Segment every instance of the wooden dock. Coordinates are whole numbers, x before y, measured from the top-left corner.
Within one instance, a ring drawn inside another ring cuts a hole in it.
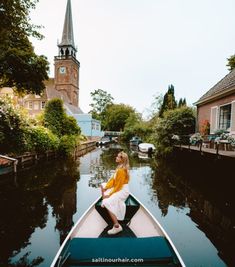
[[[223,157],[235,158],[235,151],[222,150],[218,150],[214,148],[209,148],[201,146],[202,147],[198,146],[180,145],[176,145],[173,147],[176,147],[182,150],[195,151],[197,151],[202,154],[200,155],[207,154],[213,154],[218,157],[224,156]]]
[[[18,169],[22,169],[26,167],[31,166],[42,160],[54,159],[58,157],[58,153],[54,151],[48,151],[44,153],[28,152],[27,152],[22,155],[17,156],[14,158],[9,157],[5,155],[0,155],[0,175],[13,172],[17,173]],[[75,150],[73,154],[74,158],[83,156],[85,154],[93,150],[96,146],[96,140],[88,140],[78,145]]]

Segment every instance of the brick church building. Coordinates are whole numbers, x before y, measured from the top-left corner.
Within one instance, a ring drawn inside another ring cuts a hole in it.
[[[27,95],[22,98],[18,98],[18,103],[26,109],[27,109],[30,115],[34,116],[43,110],[47,101],[55,98],[59,98],[63,100],[64,107],[68,115],[73,116],[76,120],[81,129],[82,134],[92,138],[101,136],[101,125],[100,121],[93,119],[91,115],[83,113],[79,106],[80,99],[79,98],[79,75],[80,63],[76,57],[77,50],[76,49],[74,40],[72,16],[71,0],[67,0],[67,4],[63,29],[61,42],[58,45],[58,55],[54,57],[54,77],[45,82],[45,91],[40,95]],[[2,88],[0,91],[0,95],[12,95],[12,88]]]

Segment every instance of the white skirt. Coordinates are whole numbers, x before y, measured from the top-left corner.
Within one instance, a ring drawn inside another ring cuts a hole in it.
[[[126,209],[125,200],[128,198],[129,194],[129,188],[128,184],[124,184],[121,190],[112,194],[110,197],[103,199],[102,204],[102,206],[107,208],[110,211],[116,216],[118,220],[124,220]],[[109,194],[112,190],[112,187],[111,189],[107,189],[104,193],[105,195]],[[103,188],[106,184],[107,183],[102,183]]]

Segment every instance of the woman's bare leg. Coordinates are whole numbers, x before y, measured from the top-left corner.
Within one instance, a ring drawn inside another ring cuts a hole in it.
[[[115,227],[119,227],[119,224],[117,218],[112,212],[107,209],[108,212],[113,222]]]

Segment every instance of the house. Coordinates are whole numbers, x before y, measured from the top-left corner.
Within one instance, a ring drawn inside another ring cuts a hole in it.
[[[235,134],[235,69],[234,69],[229,73],[200,98],[195,104],[197,107],[197,132],[201,129],[207,120],[210,124],[210,133],[213,134],[217,130],[226,130],[231,134]]]

